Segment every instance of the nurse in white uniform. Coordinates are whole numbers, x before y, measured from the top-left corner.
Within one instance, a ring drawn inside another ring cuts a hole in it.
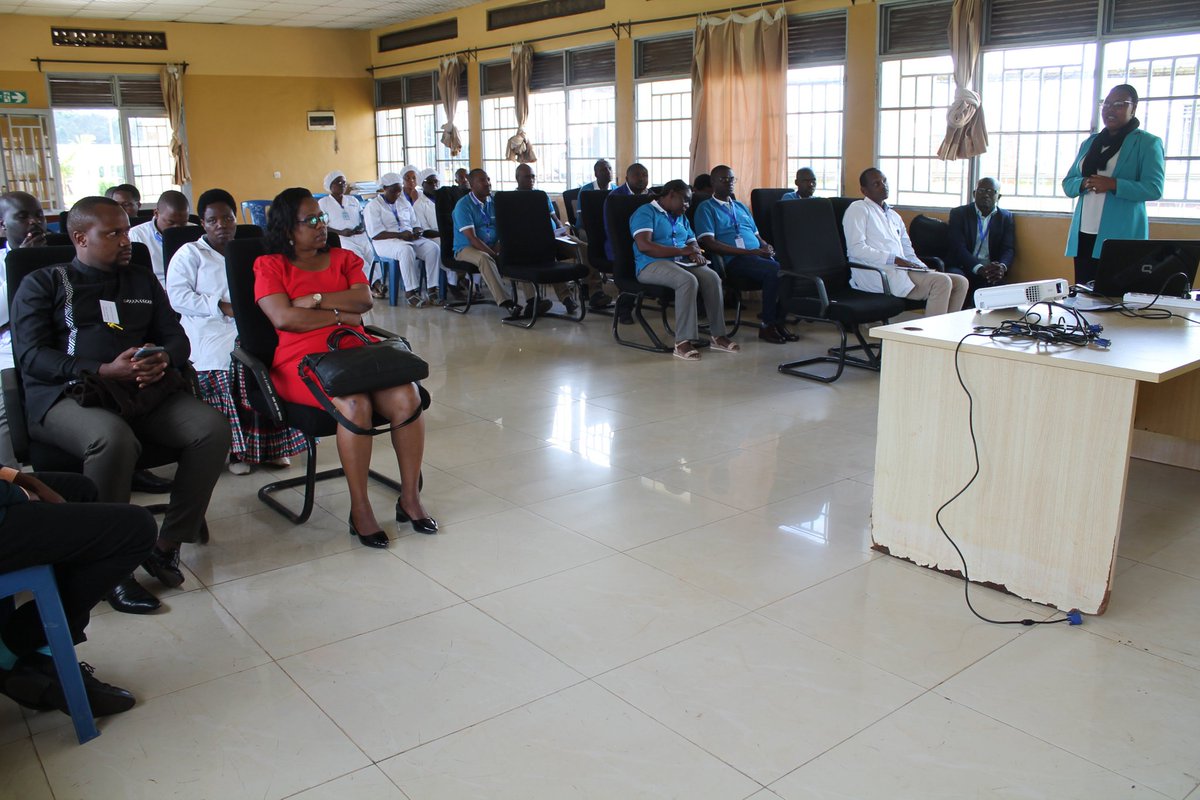
[[[365,232],[361,205],[357,198],[346,194],[347,182],[345,174],[340,171],[334,171],[326,175],[323,184],[329,194],[318,200],[319,209],[329,216],[328,229],[339,236],[342,248],[352,251],[362,259],[364,266],[364,272],[369,278],[370,268],[375,259],[375,254],[368,236]]]

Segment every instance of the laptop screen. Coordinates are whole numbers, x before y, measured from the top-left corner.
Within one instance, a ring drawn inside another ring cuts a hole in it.
[[[1200,259],[1200,240],[1132,240],[1110,239],[1104,242],[1098,263],[1094,288],[1096,293],[1110,297],[1120,297],[1129,292],[1183,296],[1194,284]]]

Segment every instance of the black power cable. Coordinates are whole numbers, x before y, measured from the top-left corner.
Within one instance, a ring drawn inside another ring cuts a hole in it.
[[[995,327],[980,326],[959,340],[954,353],[955,372],[960,386],[968,400],[968,422],[974,461],[974,470],[969,480],[951,497],[938,508],[935,514],[935,521],[941,533],[954,549],[960,559],[965,599],[968,608],[978,619],[991,624],[1028,626],[1067,623],[1073,626],[1082,624],[1082,616],[1078,609],[1071,609],[1064,618],[1052,620],[1017,619],[1009,620],[992,619],[980,613],[971,603],[969,570],[963,552],[947,531],[941,518],[942,513],[971,487],[978,478],[981,468],[978,442],[974,425],[974,398],[966,384],[961,371],[960,356],[962,345],[972,337],[1009,340],[1026,337],[1038,344],[1057,344],[1107,347],[1111,342],[1100,337],[1101,326],[1089,324],[1076,310],[1053,303],[1044,303],[1052,308],[1060,308],[1072,315],[1073,323],[1064,318],[1046,325],[1040,323],[1041,316],[1035,313],[1032,307],[1016,320],[1008,320]]]

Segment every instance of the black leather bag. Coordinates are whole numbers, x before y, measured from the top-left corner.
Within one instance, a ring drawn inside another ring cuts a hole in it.
[[[397,338],[375,340],[352,328],[340,327],[331,332],[327,340],[328,351],[304,356],[298,364],[298,373],[319,404],[344,427],[359,435],[378,435],[409,424],[417,419],[429,403],[429,396],[418,383],[429,375],[429,365],[412,352],[405,340]],[[394,426],[378,429],[364,428],[346,418],[328,398],[364,393],[406,384],[417,384],[423,403],[410,418]],[[363,342],[362,346],[342,348],[341,344],[344,338],[353,338]]]

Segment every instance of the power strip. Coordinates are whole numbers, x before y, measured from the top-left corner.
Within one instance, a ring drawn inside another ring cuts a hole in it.
[[[1200,300],[1188,299],[1170,296],[1157,296],[1152,294],[1128,292],[1124,296],[1123,301],[1127,304],[1140,307],[1148,306],[1153,302],[1152,306],[1175,310],[1200,312]]]

